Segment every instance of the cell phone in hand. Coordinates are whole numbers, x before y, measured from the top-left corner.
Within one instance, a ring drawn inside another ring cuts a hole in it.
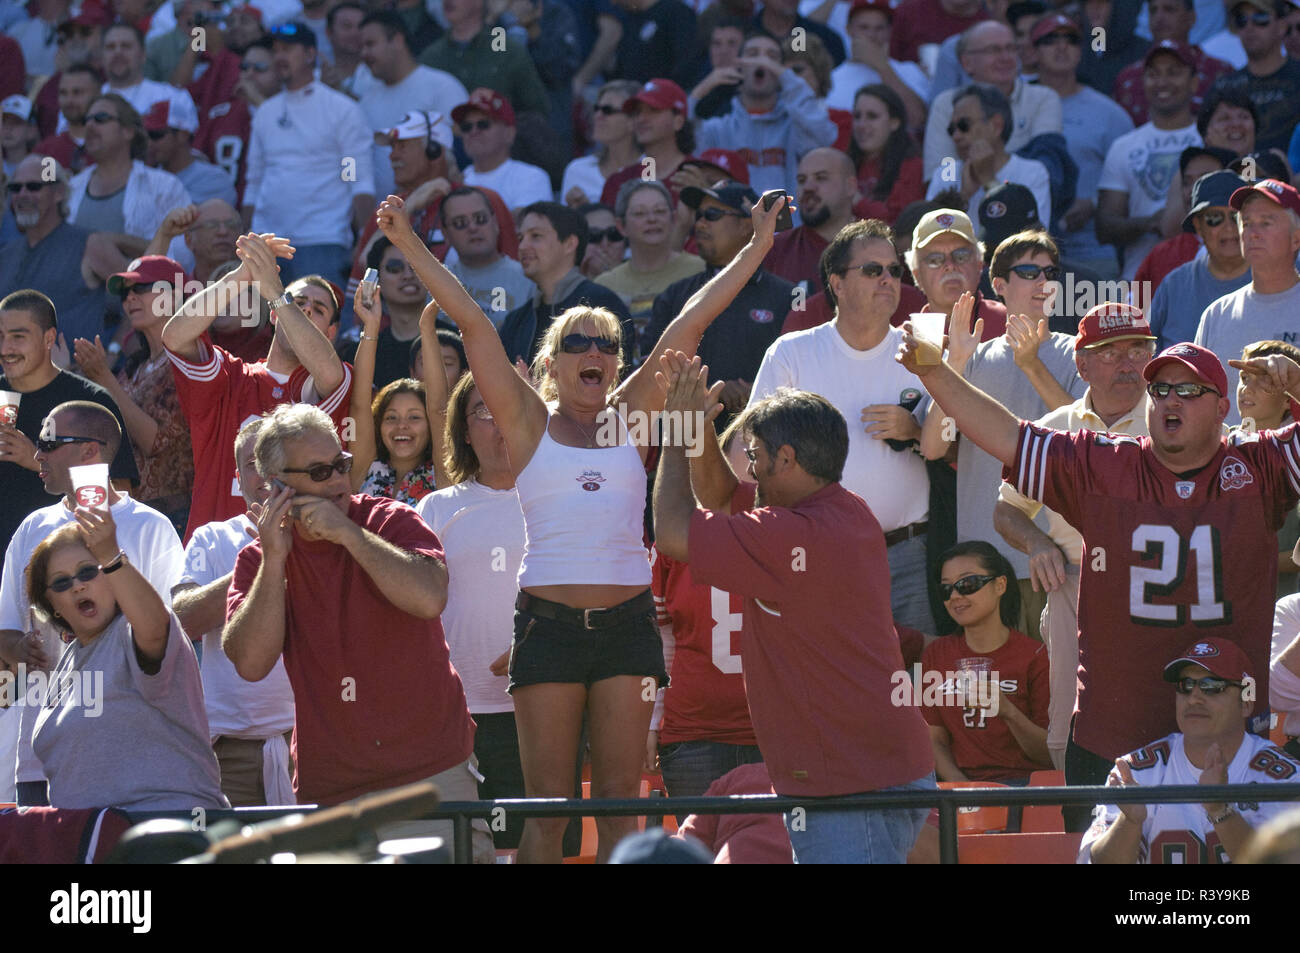
[[[779,199],[783,204],[778,216],[775,228],[778,232],[792,228],[792,218],[789,208],[789,195],[783,190],[778,189],[765,192],[761,197],[765,211],[770,211]]]
[[[364,274],[363,278],[360,284],[362,301],[368,309],[374,306],[375,294],[378,282],[378,273],[376,269],[372,268],[368,268]]]

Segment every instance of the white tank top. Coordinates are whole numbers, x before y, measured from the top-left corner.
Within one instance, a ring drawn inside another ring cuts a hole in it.
[[[639,452],[626,435],[619,447],[587,449],[560,445],[549,435],[550,416],[536,451],[516,481],[526,529],[525,551],[519,574],[519,588],[563,584],[650,585],[651,575],[648,552],[644,544],[644,509],[646,504],[647,476]]]

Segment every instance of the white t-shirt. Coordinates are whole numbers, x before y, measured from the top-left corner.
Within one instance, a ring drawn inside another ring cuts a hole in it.
[[[1226,862],[1228,858],[1201,803],[1162,803],[1146,805],[1147,817],[1143,824],[1138,863],[1190,864]],[[1128,756],[1134,780],[1141,786],[1197,785],[1202,771],[1191,764],[1184,751],[1184,735],[1174,733]],[[1261,783],[1294,783],[1300,779],[1300,764],[1265,738],[1246,733],[1227,771],[1227,783],[1232,784]],[[1265,822],[1291,809],[1292,805],[1285,801],[1262,801],[1255,803],[1239,802],[1231,805],[1256,830]],[[1101,805],[1096,810],[1094,822],[1084,837],[1078,857],[1079,863],[1091,863],[1091,846],[1120,815],[1117,805]],[[1218,856],[1210,860],[1211,850]]]
[[[1285,720],[1283,724],[1287,736],[1300,736],[1300,677],[1284,666],[1276,663],[1277,658],[1300,634],[1300,594],[1293,594],[1276,601],[1274,619],[1269,682],[1270,691],[1269,704]]]
[[[842,413],[848,423],[849,449],[840,483],[864,499],[886,533],[928,518],[929,480],[923,459],[911,450],[895,451],[886,442],[869,436],[861,419],[863,408],[875,404],[899,404],[903,390],[916,389],[923,396],[912,414],[922,423],[930,402],[920,379],[906,370],[895,359],[901,340],[901,330],[890,327],[881,343],[866,352],[853,349],[840,335],[837,320],[780,337],[767,350],[752,386],[750,405],[784,385],[821,394]]]
[[[857,90],[866,85],[882,83],[881,75],[867,64],[846,60],[831,72],[831,88],[825,99],[826,107],[852,111]],[[901,81],[925,102],[929,102],[929,81],[918,63],[897,61],[890,58],[890,65]]]
[[[443,545],[449,576],[448,599],[441,618],[452,662],[461,679],[470,713],[494,713],[514,711],[513,701],[507,691],[509,677],[492,675],[490,664],[511,648],[515,599],[518,592],[517,577],[524,551],[525,524],[516,489],[496,490],[471,479],[426,496],[417,504],[418,515],[431,527]]]
[[[1051,216],[1050,176],[1045,166],[1038,161],[1011,154],[1005,164],[994,174],[997,182],[1011,182],[1024,186],[1032,192],[1036,202],[1039,221],[1049,221]],[[943,191],[961,185],[964,164],[962,160],[957,160],[951,180],[941,172],[931,179],[926,198],[931,199]],[[971,196],[967,212],[973,222],[979,222],[979,208],[985,196],[985,190],[982,186]]]
[[[195,106],[189,92],[166,83],[143,78],[138,84],[128,87],[115,88],[106,82],[100,91],[105,94],[114,93],[123,97],[142,117],[158,102],[182,98],[189,99],[192,107]]]
[[[576,186],[582,190],[588,203],[595,203],[600,201],[607,178],[600,172],[598,156],[588,155],[573,160],[565,167],[559,197],[561,201],[567,202],[566,196],[570,190]]]
[[[266,678],[256,682],[245,681],[221,648],[222,627],[204,634],[200,670],[211,737],[228,736],[249,739],[264,739],[291,730],[296,722],[293,694],[281,657]],[[253,525],[245,514],[228,520],[208,523],[196,528],[185,553],[185,570],[180,582],[205,586],[233,571],[238,553],[254,538],[248,531]]]
[[[1178,130],[1160,130],[1149,122],[1116,140],[1108,150],[1097,189],[1127,193],[1128,197],[1128,216],[1135,218],[1153,215],[1166,205],[1171,184],[1179,174],[1179,156],[1185,148],[1203,143],[1194,123]],[[1123,248],[1123,279],[1130,280],[1145,256],[1160,239],[1154,232],[1149,232]]]
[[[180,540],[170,521],[158,511],[124,495],[111,508],[118,542],[130,562],[151,584],[170,609],[172,588],[181,577],[184,555]],[[74,520],[73,512],[61,501],[34,511],[25,518],[13,535],[5,555],[3,572],[0,576],[0,629],[28,632],[29,621],[24,572],[36,546],[59,527]],[[37,710],[23,707],[17,766],[17,782],[38,781],[44,777],[40,764],[31,749],[31,734]]]
[[[473,164],[464,171],[464,185],[491,188],[500,195],[507,207],[513,211],[538,201],[552,201],[554,197],[549,176],[541,168],[513,159],[509,159],[490,172],[481,174]]]
[[[392,86],[378,81],[366,86],[359,99],[359,105],[372,130],[376,132],[386,132],[398,124],[408,111],[421,110],[439,113],[444,123],[450,123],[451,110],[470,98],[465,88],[454,76],[447,72],[418,64],[407,77]],[[376,144],[372,146],[376,196],[385,196],[396,191],[389,157],[391,148]]]

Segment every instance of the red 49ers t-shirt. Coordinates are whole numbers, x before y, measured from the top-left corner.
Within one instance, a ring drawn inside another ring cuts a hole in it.
[[[980,657],[990,659],[990,682],[996,678],[1001,701],[1009,701],[1034,723],[1046,729],[1048,722],[1049,689],[1048,658],[1043,644],[1013,630],[1007,642],[992,653],[979,653],[970,648],[963,635],[955,634],[935,640],[926,647],[922,657],[923,679],[935,671],[945,676],[944,693],[937,699],[938,705],[922,707],[922,713],[929,725],[945,727],[951,737],[951,750],[957,765],[972,780],[1000,781],[1025,777],[1042,766],[1031,762],[1015,739],[1003,718],[986,708],[959,705],[960,696],[949,690],[957,687],[948,683],[946,674],[959,672],[959,659]]]
[[[227,520],[244,513],[248,509],[236,482],[237,471],[233,451],[236,435],[247,422],[268,412],[284,402],[300,402],[311,376],[300,366],[282,383],[261,363],[247,364],[219,347],[200,342],[201,360],[195,364],[168,350],[180,404],[190,426],[195,468],[191,510],[185,536],[187,541],[196,528],[208,522]],[[344,363],[344,380],[335,391],[317,402],[319,407],[328,414],[340,430],[348,411],[352,378],[350,366]]]
[[[1213,636],[1236,642],[1246,652],[1258,683],[1252,730],[1267,722],[1268,677],[1277,567],[1276,532],[1300,492],[1300,444],[1294,424],[1280,430],[1224,437],[1217,455],[1200,471],[1179,475],[1160,464],[1148,438],[1049,430],[1022,422],[1014,466],[1004,468],[1003,477],[1023,494],[1055,510],[1082,534],[1084,542],[1079,601],[1079,692],[1073,737],[1079,746],[1111,760],[1176,730],[1173,694],[1162,678],[1163,666],[1197,640]]]
[[[660,625],[671,625],[675,642],[670,685],[665,694],[663,724],[660,735],[661,744],[700,740],[740,745],[757,745],[745,693],[740,646],[744,599],[714,587],[693,583],[689,566],[655,551],[652,569],[652,588]],[[730,512],[736,514],[752,507],[756,486],[742,481],[733,493]]]

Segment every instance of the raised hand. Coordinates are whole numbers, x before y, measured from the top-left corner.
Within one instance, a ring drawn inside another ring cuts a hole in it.
[[[249,511],[255,518],[257,535],[261,542],[265,559],[283,562],[292,548],[292,504],[295,494],[293,489],[282,484],[273,484],[271,494],[264,504],[252,504]]]
[[[236,239],[236,253],[246,270],[248,275],[256,284],[262,297],[271,302],[283,294],[284,286],[279,273],[276,251],[266,237],[255,233],[250,233]]]
[[[377,336],[382,322],[382,303],[380,289],[376,286],[373,300],[368,307],[364,298],[360,283],[354,295],[354,311],[361,323],[363,332],[371,336]],[[420,321],[423,325],[423,316]]]
[[[162,228],[170,240],[187,232],[199,218],[200,212],[196,203],[175,208],[168,212],[163,221]]]
[[[1141,786],[1134,780],[1130,766],[1127,760],[1122,758],[1116,761],[1115,767],[1108,776],[1105,786],[1126,787],[1134,787]],[[1146,820],[1147,814],[1146,804],[1134,803],[1118,804],[1119,809],[1126,819],[1135,824],[1140,825]]]
[[[389,195],[378,207],[376,213],[377,226],[389,240],[396,244],[398,239],[414,233],[409,218],[403,199],[395,195]]]
[[[774,240],[777,219],[782,209],[782,203],[778,201],[774,202],[770,210],[764,210],[762,200],[755,203],[751,211],[751,215],[754,231],[754,243],[770,246]],[[792,213],[798,210],[791,196],[787,196],[788,207]]]
[[[969,292],[964,292],[954,305],[949,323],[948,348],[947,362],[957,373],[962,373],[981,340],[983,332],[983,318],[976,320],[972,328],[971,319],[975,304],[975,296]]]
[[[1283,393],[1293,395],[1300,391],[1300,365],[1284,355],[1274,354],[1245,360],[1229,360],[1228,365],[1245,373],[1252,373],[1258,376],[1260,388],[1271,394]]]
[[[1013,353],[1013,358],[1018,367],[1036,360],[1040,345],[1048,340],[1051,334],[1047,318],[1040,318],[1036,321],[1025,315],[1008,314],[1005,338]]]
[[[78,506],[73,512],[78,525],[82,541],[96,561],[102,564],[112,561],[120,550],[116,538],[116,526],[110,511]]]
[[[93,342],[85,339],[77,339],[74,343],[75,357],[83,376],[102,386],[106,386],[112,377],[107,354],[98,335]]]
[[[697,355],[689,359],[681,351],[668,351],[660,358],[663,370],[655,372],[655,382],[666,395],[664,412],[676,411],[682,414],[695,413],[703,414],[704,422],[711,422],[723,411],[723,403],[718,401],[725,383],[719,380],[710,388],[707,383],[708,369]]]

